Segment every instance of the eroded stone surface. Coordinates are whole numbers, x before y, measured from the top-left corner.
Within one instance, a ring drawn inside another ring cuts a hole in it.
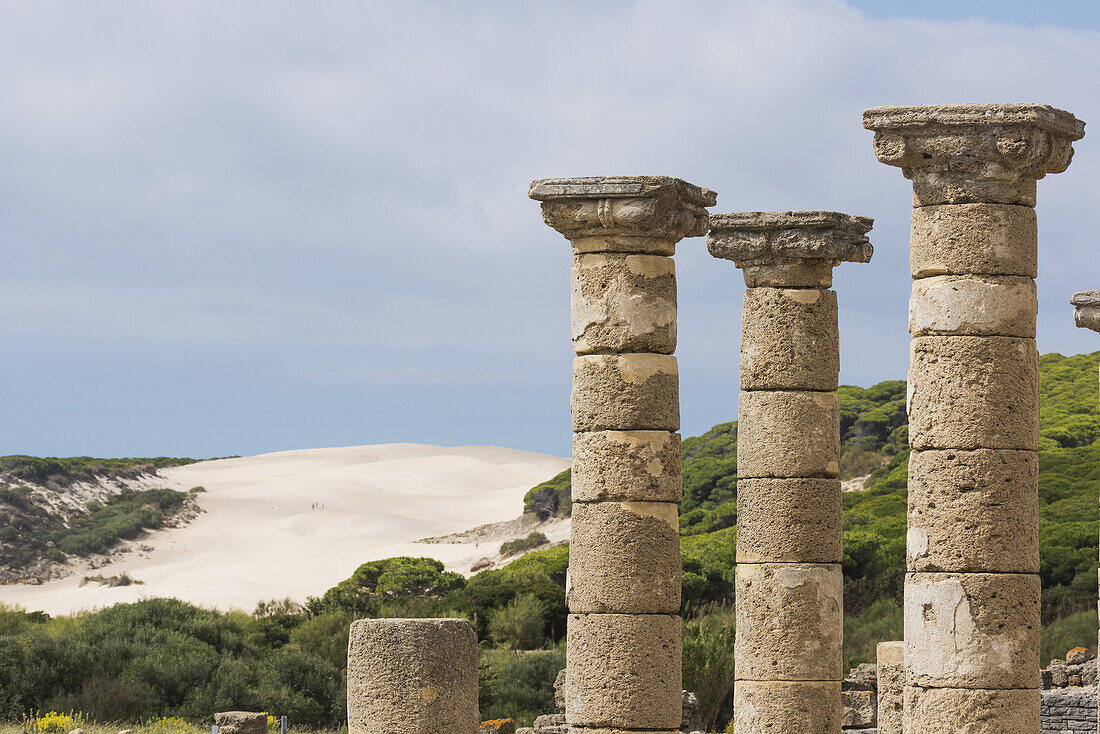
[[[708,218],[706,207],[714,205],[717,196],[714,192],[675,178],[652,176],[626,177],[625,176],[544,179],[533,181],[528,192],[531,198],[541,201],[544,222],[561,233],[572,242],[575,252],[627,252],[672,255],[678,239],[706,234]]]
[[[740,393],[737,455],[739,478],[784,477],[803,477],[836,478],[839,472],[839,409],[835,393],[791,391],[751,391]]]
[[[1032,207],[976,203],[972,204],[942,205],[913,208],[911,217],[910,262],[911,273],[914,279],[940,275],[1007,275],[1033,278],[1037,276],[1038,249],[1036,212]]]
[[[1071,299],[1071,304],[1075,306],[1075,322],[1078,327],[1086,328],[1100,332],[1100,291],[1078,292]]]
[[[808,287],[830,287],[832,279],[832,268],[843,261],[868,262],[874,250],[865,235],[873,226],[873,219],[834,212],[818,211],[794,211],[790,212],[749,212],[711,215],[711,230],[708,236],[708,249],[714,257],[731,260],[743,270],[747,286]]]
[[[912,339],[908,391],[910,445],[915,449],[966,449],[987,448],[1036,450],[1038,443],[1038,355],[1034,340],[1002,337],[943,336]]]
[[[900,641],[881,642],[877,646],[877,720],[878,734],[902,734],[905,680],[904,657],[904,642]]]
[[[737,622],[735,646],[737,680],[777,681],[840,681],[842,674],[841,648],[842,632],[842,573],[839,564],[780,564],[741,564],[737,565],[735,598]]]
[[[839,479],[803,478],[741,478],[737,484],[738,529],[736,553],[738,563],[785,562],[824,563],[838,563],[842,560],[841,539],[841,489]]]
[[[1073,155],[1072,142],[1084,136],[1084,124],[1069,113],[1049,106],[1029,103],[979,104],[879,107],[866,110],[863,115],[864,127],[875,131],[874,150],[880,162],[901,167],[905,176],[914,182],[914,206],[954,203],[986,202],[1035,206],[1035,182],[1047,174],[1065,171]]]
[[[679,426],[678,373],[675,356],[655,354],[608,354],[579,356],[573,362],[572,418],[574,431],[631,430],[656,430],[677,431]]]
[[[934,276],[914,281],[909,307],[910,333],[914,336],[943,335],[1006,336],[1031,338],[1035,337],[1038,306],[1035,283],[1031,278],[1014,276]]]
[[[570,614],[568,622],[567,656],[566,716],[570,726],[603,727],[633,729],[677,729],[682,713],[682,694],[680,617],[671,615]]]
[[[673,258],[652,255],[586,254],[574,257],[572,267],[572,297],[571,320],[574,349],[579,354],[607,351],[618,352],[647,352],[671,354],[676,347],[676,284]]]
[[[604,502],[574,503],[570,542],[568,606],[572,613],[675,614],[679,612],[681,593],[681,567],[678,514],[678,505],[668,502]]]
[[[669,431],[599,431],[573,434],[572,496],[573,502],[592,502],[604,500],[679,502],[682,495],[682,456],[680,435]]]
[[[1040,578],[1033,574],[998,574],[908,573],[905,585],[905,663],[908,684],[916,686],[1005,689],[1039,687]]]
[[[841,723],[841,686],[839,681],[782,683],[738,680],[734,687],[735,707],[734,733],[739,734],[801,734],[839,731]]]
[[[815,288],[786,289],[755,286],[746,290],[744,297],[740,359],[740,386],[742,390],[790,389],[828,392],[837,389],[840,365],[837,296],[835,291]]]
[[[905,686],[905,731],[924,734],[1034,734],[1040,730],[1040,695],[1037,689],[992,690],[949,688],[923,688],[915,686]]]
[[[220,734],[267,734],[267,714],[262,712],[228,711],[214,714],[214,720]]]
[[[912,451],[909,459],[907,561],[909,571],[1039,573],[1038,522],[1038,455],[1033,451],[979,449],[971,451],[955,450]]]
[[[477,734],[480,722],[478,703],[478,659],[476,634],[466,619],[362,619],[351,624],[347,674],[349,734]]]

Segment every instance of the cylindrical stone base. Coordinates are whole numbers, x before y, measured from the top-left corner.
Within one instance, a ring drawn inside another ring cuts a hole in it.
[[[669,431],[626,431],[609,430],[573,434],[572,498],[574,502],[594,502],[607,500],[630,501],[679,502],[682,496],[682,456],[680,435]]]
[[[735,646],[736,666],[735,676],[738,681],[839,681],[842,677],[843,579],[840,564],[780,564],[739,564],[736,569],[736,588],[735,601],[737,622]]]
[[[568,606],[571,613],[674,614],[679,612],[681,597],[681,564],[677,504],[668,502],[606,502],[586,503],[574,502],[570,546]]]
[[[738,532],[736,547],[736,563],[792,562],[807,563],[840,563],[842,559],[842,493],[839,479],[791,478],[742,478],[737,485]]]
[[[676,285],[674,263],[671,257],[637,254],[582,254],[574,257],[572,269],[572,304],[571,315],[573,344],[578,355],[599,352],[645,352],[672,354],[676,345]]]
[[[636,430],[652,430],[675,431],[679,429],[678,369],[675,356],[659,354],[639,353],[578,356],[574,359],[571,403],[573,431]]]
[[[347,678],[348,734],[476,734],[480,724],[478,704],[478,656],[476,635],[469,622],[463,619],[364,619],[352,623],[350,631]]]
[[[905,585],[905,662],[908,685],[948,688],[1005,689],[1039,688],[1040,579],[1036,574],[984,574],[908,573]]]
[[[671,615],[571,614],[568,619],[567,648],[566,721],[572,727],[598,727],[638,730],[677,729],[681,723],[682,707],[682,658],[680,617]]]
[[[829,392],[837,389],[839,370],[838,305],[836,291],[814,288],[760,288],[747,288],[744,297],[740,362],[740,386],[742,390],[764,390],[787,389]]]
[[[734,687],[735,714],[733,731],[737,734],[827,734],[840,731],[842,710],[840,682],[767,682],[738,680]]]
[[[902,734],[903,728],[904,690],[905,686],[904,641],[881,642],[877,646],[877,722],[878,734]]]
[[[925,688],[907,685],[905,689],[904,716],[904,731],[910,734],[1035,734],[1040,731],[1040,693],[1038,689],[993,690],[962,688]]]
[[[927,206],[912,209],[910,255],[911,273],[914,278],[951,274],[996,275],[1012,275],[1033,278],[1037,277],[1037,227],[1035,210],[1029,207],[999,204],[967,204]]]
[[[1038,355],[1034,339],[1002,337],[938,336],[912,339],[909,379],[910,446],[915,449],[972,449],[983,448],[1036,450],[1038,445],[1039,415]]]
[[[1038,459],[1035,451],[979,449],[975,450],[935,450],[913,451],[909,457],[907,566],[910,571],[1017,573],[1039,573],[1038,502]]]
[[[740,393],[737,455],[739,478],[792,477],[811,477],[834,478],[839,475],[839,408],[836,394],[810,391],[750,391]]]

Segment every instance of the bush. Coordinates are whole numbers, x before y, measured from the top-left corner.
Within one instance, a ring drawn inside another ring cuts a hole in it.
[[[497,643],[508,645],[516,649],[532,649],[541,645],[545,639],[545,627],[546,605],[534,595],[529,593],[518,595],[506,605],[491,612],[489,623],[490,637]]]
[[[543,533],[536,531],[529,534],[524,538],[514,540],[503,543],[500,548],[500,554],[504,557],[508,557],[514,555],[546,545],[549,541]]]
[[[500,649],[485,651],[481,657],[479,684],[479,703],[482,719],[515,718],[517,727],[532,726],[535,717],[555,710],[553,684],[557,675],[565,666],[565,652],[561,649],[547,650],[520,654]]]
[[[683,684],[685,689],[695,693],[699,701],[701,718],[705,731],[715,731],[733,717],[733,699],[735,624],[733,609],[727,606],[711,605],[705,611],[683,621]]]

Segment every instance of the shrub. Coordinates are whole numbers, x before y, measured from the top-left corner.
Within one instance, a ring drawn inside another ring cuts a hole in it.
[[[546,605],[531,593],[518,595],[506,605],[490,613],[489,632],[493,641],[519,649],[533,649],[542,644],[545,639],[545,625]]]
[[[504,557],[512,556],[548,544],[548,539],[542,532],[534,531],[529,534],[524,538],[517,539],[503,543],[500,548],[500,554]]]

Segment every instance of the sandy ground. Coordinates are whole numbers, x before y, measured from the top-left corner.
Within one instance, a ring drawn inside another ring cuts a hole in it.
[[[208,490],[198,498],[204,513],[183,528],[157,532],[141,542],[152,550],[127,556],[94,571],[106,577],[126,572],[144,584],[111,588],[94,583],[80,586],[82,574],[38,585],[0,586],[0,601],[57,615],[150,597],[173,597],[220,609],[239,608],[250,612],[258,601],[289,597],[298,601],[320,594],[348,576],[364,561],[402,555],[437,557],[450,569],[465,573],[477,559],[495,554],[499,545],[482,544],[476,535],[465,542],[417,543],[418,539],[463,531],[481,524],[512,520],[522,512],[522,498],[529,488],[568,467],[569,461],[560,457],[490,446],[444,448],[411,443],[289,451],[242,458],[211,461],[161,471],[168,487],[184,490],[201,485]]]

